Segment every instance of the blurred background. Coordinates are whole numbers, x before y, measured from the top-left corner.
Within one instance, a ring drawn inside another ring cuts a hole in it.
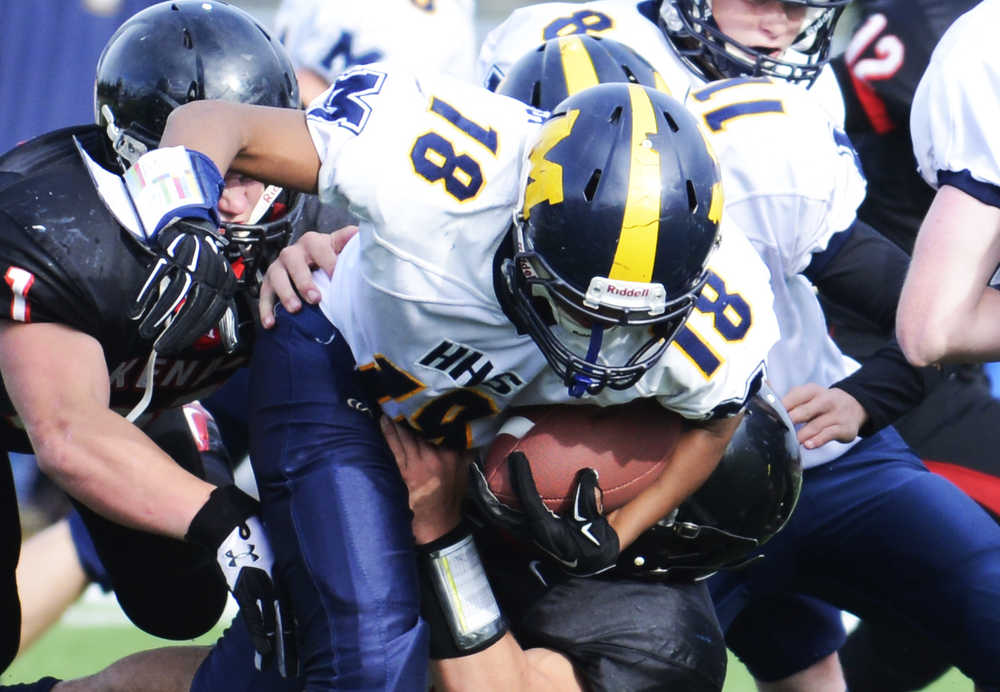
[[[154,0],[0,0],[0,25],[3,39],[0,43],[0,153],[29,138],[58,128],[92,121],[93,78],[95,65],[105,42],[123,21],[136,12],[152,4]],[[501,21],[513,8],[531,3],[510,0],[477,0],[477,33],[480,40],[491,27]],[[270,29],[280,0],[237,0],[232,3],[248,11]]]

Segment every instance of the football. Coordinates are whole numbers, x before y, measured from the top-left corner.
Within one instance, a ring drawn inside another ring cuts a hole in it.
[[[559,513],[570,510],[575,478],[580,469],[587,467],[597,469],[606,513],[622,506],[654,482],[668,462],[684,426],[682,417],[665,409],[653,400],[639,400],[611,407],[587,405],[559,405],[528,407],[513,409],[501,427],[484,460],[484,473],[491,489],[501,501],[512,507],[520,506],[509,478],[507,458],[511,452],[520,451],[527,457],[539,493],[548,508]]]

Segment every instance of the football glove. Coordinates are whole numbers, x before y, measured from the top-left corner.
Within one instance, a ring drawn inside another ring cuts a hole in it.
[[[513,452],[507,459],[512,485],[523,510],[516,510],[502,503],[491,490],[478,464],[473,464],[470,474],[471,492],[472,499],[486,518],[519,537],[529,541],[556,560],[563,570],[569,574],[583,577],[598,574],[614,567],[620,553],[620,544],[617,534],[598,507],[596,496],[600,491],[597,472],[590,468],[581,469],[577,475],[573,496],[573,509],[570,517],[557,514],[546,507],[537,490],[527,457],[521,452]]]
[[[227,351],[232,351],[238,343],[238,325],[235,300],[237,281],[229,262],[221,250],[225,242],[211,222],[200,219],[178,219],[157,233],[149,246],[156,258],[141,289],[133,302],[129,317],[139,321],[139,335],[143,338],[152,339],[157,352],[166,355],[175,355],[191,345],[215,326]]]
[[[258,503],[233,485],[216,489],[191,522],[186,538],[213,551],[229,589],[235,597],[255,650],[255,666],[261,671],[273,663],[283,677],[298,675],[298,666],[293,617],[286,601],[276,585],[273,554],[262,524],[256,515]]]

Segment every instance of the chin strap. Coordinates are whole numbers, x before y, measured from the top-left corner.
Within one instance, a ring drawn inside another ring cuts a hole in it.
[[[150,354],[144,369],[143,379],[144,383],[144,391],[141,399],[126,416],[126,420],[133,423],[145,412],[151,401],[154,389],[153,378],[157,353],[154,347]]]
[[[268,212],[278,197],[282,193],[283,188],[272,185],[267,185],[252,210],[250,215],[245,223],[247,225],[257,224]]]
[[[604,329],[602,325],[594,325],[591,329],[590,341],[585,359],[587,363],[596,364],[597,355],[599,354],[603,339]],[[568,393],[575,398],[581,398],[587,391],[590,385],[594,384],[594,379],[580,373],[575,373],[572,377],[573,382],[568,389]]]

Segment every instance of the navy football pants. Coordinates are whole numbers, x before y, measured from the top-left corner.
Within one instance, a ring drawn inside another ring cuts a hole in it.
[[[765,557],[742,570],[718,573],[709,582],[721,624],[727,632],[727,643],[759,679],[776,680],[796,672],[795,662],[807,664],[835,650],[844,635],[831,630],[840,626],[839,618],[824,629],[821,618],[805,619],[769,607],[780,602],[787,611],[790,593],[808,594],[867,619],[897,618],[935,641],[950,661],[984,688],[1000,685],[1000,526],[983,509],[949,481],[926,470],[891,427],[855,445],[845,455],[829,463],[805,471],[801,498],[787,526],[763,548]]]
[[[293,316],[281,311],[274,329],[258,333],[250,373],[250,427],[251,459],[261,495],[262,515],[276,557],[278,577],[290,596],[298,624],[298,639],[305,690],[427,690],[428,638],[425,624],[419,617],[419,594],[407,491],[359,385],[352,355],[342,337],[317,308],[307,307]],[[200,670],[192,690],[273,689],[273,676],[252,674],[243,637],[224,637]]]

